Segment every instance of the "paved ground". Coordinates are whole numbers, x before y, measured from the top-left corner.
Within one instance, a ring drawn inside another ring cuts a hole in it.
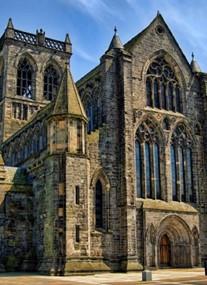
[[[207,276],[205,276],[204,268],[196,268],[192,269],[169,269],[153,271],[152,274],[152,281],[142,281],[142,272],[135,273],[105,273],[92,275],[82,276],[55,277],[24,273],[0,273],[0,285],[65,285],[137,285],[141,284],[150,285],[175,285],[179,284],[192,285],[207,285]]]

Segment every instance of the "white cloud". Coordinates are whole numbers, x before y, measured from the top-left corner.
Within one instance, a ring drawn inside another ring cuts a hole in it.
[[[109,16],[116,16],[116,11],[112,9],[110,9],[112,8],[105,3],[108,1],[100,0],[61,0],[59,1],[69,6],[71,6],[75,8],[84,14],[87,14],[93,19],[97,22],[104,22],[104,19],[108,17]]]
[[[88,53],[84,50],[80,49],[82,48],[75,47],[74,49],[74,53],[78,56],[80,56],[82,58],[91,62],[93,62],[97,63],[97,59],[94,57],[95,56]]]

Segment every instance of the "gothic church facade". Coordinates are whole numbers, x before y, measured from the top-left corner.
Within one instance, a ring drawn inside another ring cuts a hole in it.
[[[72,54],[72,46],[68,34],[63,42],[47,38],[42,30],[32,34],[15,29],[10,18],[5,31],[0,40],[0,141],[1,145],[0,166],[0,271],[21,270],[35,270],[45,274],[62,275],[111,271],[120,271],[141,270],[145,268],[184,267],[200,266],[207,257],[207,167],[206,163],[207,149],[206,141],[207,135],[206,122],[207,74],[201,71],[195,59],[189,64],[162,16],[158,13],[147,28],[123,45],[116,31],[108,48],[100,60],[100,64],[74,84],[70,69],[70,58]]]

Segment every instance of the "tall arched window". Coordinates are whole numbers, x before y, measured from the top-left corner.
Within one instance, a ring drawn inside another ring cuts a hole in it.
[[[168,110],[176,112],[181,112],[180,101],[180,88],[176,77],[173,71],[164,58],[156,58],[150,65],[147,72],[146,89],[147,106],[155,108]]]
[[[59,84],[59,79],[60,79],[58,71],[51,65],[50,65],[45,69],[44,74],[44,98],[47,100],[52,101],[56,95],[58,86]]]
[[[136,153],[136,159],[135,157],[136,165],[136,176],[137,198],[146,198],[161,199],[161,189],[160,166],[160,145],[158,132],[155,127],[150,121],[146,121],[141,124],[138,129],[136,133],[135,149]]]
[[[103,228],[103,194],[102,185],[100,180],[99,179],[96,183],[95,192],[95,207],[96,223],[96,228]]]
[[[193,202],[193,183],[192,162],[191,143],[191,139],[185,130],[184,126],[180,124],[173,133],[171,141],[171,166],[172,188],[172,199],[176,201],[182,201]]]
[[[33,71],[31,66],[27,60],[26,58],[19,62],[17,73],[17,95],[18,95],[32,99],[34,97],[33,90],[32,81]]]
[[[161,189],[160,172],[160,161],[159,146],[156,142],[153,147],[154,155],[154,168],[155,180],[156,197],[157,199],[161,199]]]
[[[143,196],[142,187],[142,167],[141,150],[141,145],[139,141],[137,139],[135,142],[136,158],[136,185],[137,193],[137,197],[141,197]]]

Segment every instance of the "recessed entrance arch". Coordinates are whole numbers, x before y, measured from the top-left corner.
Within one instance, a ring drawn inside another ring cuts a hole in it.
[[[160,267],[167,267],[171,265],[171,243],[169,238],[167,234],[165,234],[161,237],[160,242]]]
[[[171,266],[174,267],[192,267],[192,251],[191,247],[192,239],[192,234],[189,227],[183,219],[176,215],[169,215],[161,221],[158,229],[157,236],[157,265],[162,268]]]

